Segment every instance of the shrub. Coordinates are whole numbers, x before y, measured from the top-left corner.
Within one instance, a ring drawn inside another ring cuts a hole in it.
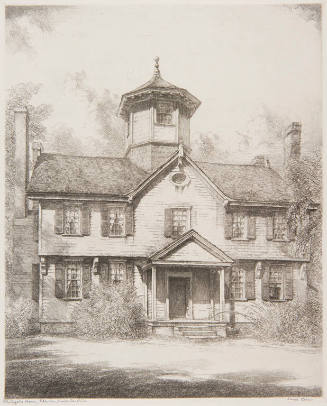
[[[314,297],[308,297],[306,301],[295,300],[285,303],[278,303],[268,302],[260,304],[255,304],[251,307],[250,318],[253,324],[253,335],[264,341],[273,341],[287,343],[307,344],[316,345],[321,344],[322,336],[322,308],[320,300]]]
[[[39,332],[39,325],[37,316],[36,311],[36,304],[31,300],[24,298],[20,298],[17,300],[11,300],[6,303],[5,325],[5,334],[7,338],[24,337]]]
[[[77,306],[73,312],[74,329],[76,334],[87,337],[102,338],[140,338],[146,336],[147,332],[145,321],[145,316],[142,304],[138,301],[134,287],[128,282],[121,282],[118,284],[103,284],[97,287],[93,287],[90,293],[90,297],[84,300]]]

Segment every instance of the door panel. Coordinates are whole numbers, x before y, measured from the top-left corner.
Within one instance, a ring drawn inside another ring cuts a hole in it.
[[[169,278],[169,316],[172,320],[172,318],[182,318],[182,319],[186,318],[187,306],[187,301],[188,285],[189,281],[188,278],[181,278],[175,277],[173,278]]]

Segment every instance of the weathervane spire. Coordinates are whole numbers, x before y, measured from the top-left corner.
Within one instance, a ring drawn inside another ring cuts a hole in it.
[[[155,63],[154,68],[154,77],[159,78],[157,77],[161,77],[160,76],[159,61],[160,59],[157,55],[154,59]]]

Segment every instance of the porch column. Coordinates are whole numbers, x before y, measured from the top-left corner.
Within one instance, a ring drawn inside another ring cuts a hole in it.
[[[214,279],[215,271],[211,270],[210,271],[209,289],[210,297],[210,311],[209,318],[212,320],[216,319],[215,318],[214,297]]]
[[[156,320],[156,266],[152,266],[152,319],[155,320]]]
[[[143,296],[144,302],[144,307],[146,314],[147,315],[148,315],[148,311],[147,294],[147,271],[145,270],[143,270],[143,279],[142,277],[143,285],[143,292],[144,298]]]
[[[224,284],[225,286],[224,279],[224,268],[221,268],[220,271],[220,310],[219,309],[220,315],[220,320],[222,323],[225,319],[224,309],[225,305],[225,299]]]

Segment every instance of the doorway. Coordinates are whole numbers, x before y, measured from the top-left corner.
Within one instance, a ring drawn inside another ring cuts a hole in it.
[[[189,296],[190,279],[185,277],[169,277],[169,319],[185,319],[187,316],[187,312]]]

